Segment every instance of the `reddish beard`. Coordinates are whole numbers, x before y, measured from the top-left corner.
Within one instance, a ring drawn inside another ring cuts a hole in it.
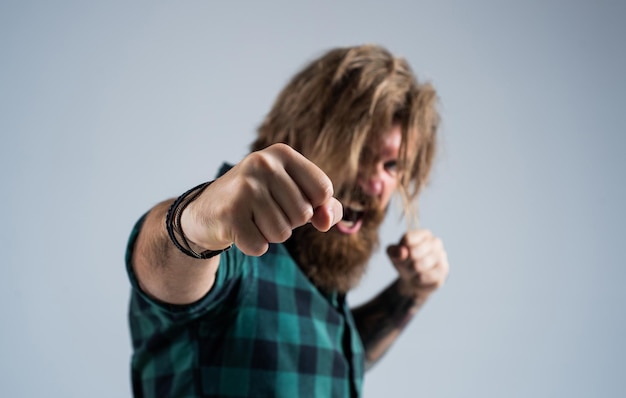
[[[287,248],[299,266],[312,282],[321,290],[327,292],[336,291],[340,293],[345,293],[356,286],[365,272],[368,261],[373,253],[378,247],[379,241],[378,230],[386,212],[375,205],[371,205],[364,216],[362,225],[358,232],[351,234],[344,234],[335,227],[324,233],[317,230],[309,223],[294,230],[292,236],[286,243]]]

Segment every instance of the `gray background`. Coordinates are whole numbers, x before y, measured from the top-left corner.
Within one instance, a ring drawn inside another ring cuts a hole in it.
[[[375,42],[407,58],[421,79],[432,81],[440,93],[443,120],[441,146],[431,185],[421,198],[422,223],[444,239],[453,267],[447,284],[427,305],[390,352],[366,377],[365,397],[626,397],[626,323],[623,246],[625,214],[624,161],[626,85],[626,4],[622,1],[397,1],[130,2],[4,1],[0,5],[0,130],[1,226],[0,300],[3,304],[0,334],[0,397],[121,397],[130,395],[128,363],[131,350],[126,320],[129,287],[123,264],[124,246],[133,222],[150,206],[211,177],[222,160],[238,161],[246,152],[257,126],[286,80],[306,62],[331,47]],[[355,304],[369,298],[395,276],[384,257],[377,254],[375,264],[351,299]],[[384,225],[383,242],[396,241],[404,229],[395,216]]]

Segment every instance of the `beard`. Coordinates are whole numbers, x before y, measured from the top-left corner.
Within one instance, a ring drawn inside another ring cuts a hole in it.
[[[373,199],[367,199],[370,203],[363,217],[360,229],[355,234],[347,234],[340,232],[335,226],[326,232],[320,232],[309,223],[294,230],[289,240],[284,243],[291,255],[308,278],[323,292],[330,292],[335,291],[344,294],[357,285],[366,271],[368,262],[374,251],[378,248],[379,242],[378,230],[384,218],[385,213]]]

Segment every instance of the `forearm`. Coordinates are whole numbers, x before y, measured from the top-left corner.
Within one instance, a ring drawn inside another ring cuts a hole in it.
[[[219,261],[219,256],[204,260],[195,259],[186,255],[176,248],[170,239],[165,227],[165,219],[167,211],[173,200],[168,200],[157,205],[148,213],[134,246],[132,261],[133,268],[142,290],[149,295],[161,301],[173,304],[188,304],[198,300],[205,295],[212,286]]]
[[[399,285],[399,280],[396,280],[372,300],[352,310],[353,316],[365,350],[367,367],[371,366],[380,359],[400,334],[426,300],[426,297],[418,297],[402,294]]]

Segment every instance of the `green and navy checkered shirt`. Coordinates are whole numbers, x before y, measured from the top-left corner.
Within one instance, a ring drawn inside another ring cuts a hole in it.
[[[126,256],[127,270],[133,287],[129,311],[129,319],[134,351],[131,364],[133,389],[136,397],[353,397],[361,395],[364,361],[363,348],[350,311],[344,297],[339,295],[324,296],[301,271],[283,245],[271,245],[267,253],[260,257],[248,257],[235,247],[222,254],[214,286],[204,298],[189,306],[173,306],[152,300],[140,290],[130,262],[133,244],[141,226],[140,219],[131,235]]]

